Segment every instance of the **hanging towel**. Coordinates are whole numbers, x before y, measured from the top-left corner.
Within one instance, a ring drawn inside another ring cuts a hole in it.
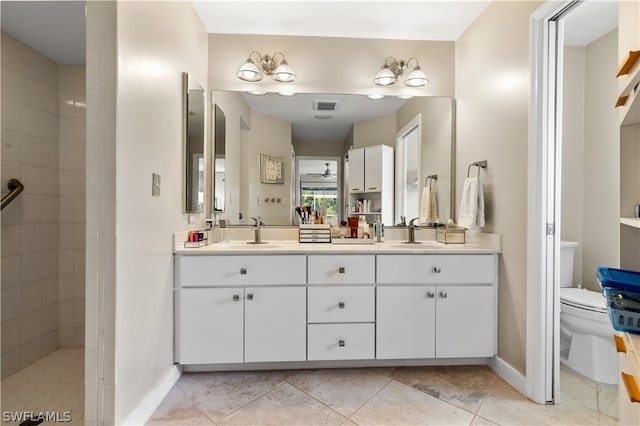
[[[432,189],[430,185],[423,187],[420,206],[419,222],[422,224],[432,224],[438,222],[438,213],[436,197],[436,193],[435,189]]]
[[[476,226],[481,227],[485,225],[484,210],[484,197],[481,183],[479,177],[472,177],[465,180],[463,188],[459,215],[458,218],[458,224],[468,229]]]

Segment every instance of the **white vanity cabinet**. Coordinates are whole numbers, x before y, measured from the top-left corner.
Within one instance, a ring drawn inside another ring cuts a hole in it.
[[[309,361],[334,360],[375,359],[375,255],[308,255],[308,305],[307,309],[308,325],[308,357]]]
[[[376,344],[376,355],[378,359],[448,358],[488,357],[494,356],[497,350],[497,257],[493,255],[378,255],[377,260]]]
[[[176,271],[176,360],[182,364],[220,364],[249,362],[306,361],[306,257],[302,255],[287,256],[177,256],[175,261]]]

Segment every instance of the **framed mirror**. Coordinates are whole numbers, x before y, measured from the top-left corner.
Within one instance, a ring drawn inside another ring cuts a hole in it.
[[[421,117],[421,130],[412,136],[409,152],[404,154],[413,162],[407,165],[410,176],[404,176],[407,213],[418,215],[423,182],[427,176],[437,174],[438,179],[434,186],[437,192],[439,222],[443,223],[454,214],[453,185],[454,119],[454,100],[448,97],[415,97],[407,100],[390,97],[380,100],[371,100],[362,95],[326,94],[297,94],[289,98],[272,93],[261,96],[229,91],[212,91],[212,98],[225,114],[226,124],[225,147],[215,148],[225,152],[224,211],[221,216],[236,224],[250,224],[249,217],[261,216],[266,225],[288,226],[298,224],[294,209],[302,200],[300,181],[310,182],[307,176],[335,175],[337,191],[324,189],[328,180],[323,179],[324,185],[315,187],[314,201],[324,197],[336,197],[338,220],[346,220],[349,164],[346,159],[349,149],[380,145],[387,145],[396,149],[398,132],[417,116]],[[260,159],[262,154],[292,159],[284,164],[283,183],[277,185],[264,183],[260,179]],[[298,160],[312,161],[312,168],[304,172]],[[338,163],[332,163],[327,167],[326,162],[337,159]],[[216,191],[216,198],[223,193]]]
[[[204,155],[205,139],[205,92],[201,85],[188,73],[183,73],[183,120],[184,124],[183,139],[183,156],[184,172],[183,176],[184,184],[184,213],[200,213],[204,212],[205,195],[204,191],[205,161]]]
[[[213,152],[214,162],[214,175],[213,190],[214,194],[213,201],[213,212],[225,212],[225,188],[226,166],[225,154],[226,146],[226,118],[224,113],[218,105],[215,105],[214,112],[214,124],[213,128],[214,138],[214,147]]]

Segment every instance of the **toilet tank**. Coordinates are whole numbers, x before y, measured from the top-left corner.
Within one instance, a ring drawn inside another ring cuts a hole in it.
[[[560,287],[573,287],[573,270],[575,250],[579,244],[577,242],[561,240],[560,245]]]

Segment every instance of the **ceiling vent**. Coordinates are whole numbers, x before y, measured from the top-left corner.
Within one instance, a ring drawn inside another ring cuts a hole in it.
[[[318,111],[336,111],[338,107],[339,101],[328,101],[314,100],[313,103],[313,110]]]

